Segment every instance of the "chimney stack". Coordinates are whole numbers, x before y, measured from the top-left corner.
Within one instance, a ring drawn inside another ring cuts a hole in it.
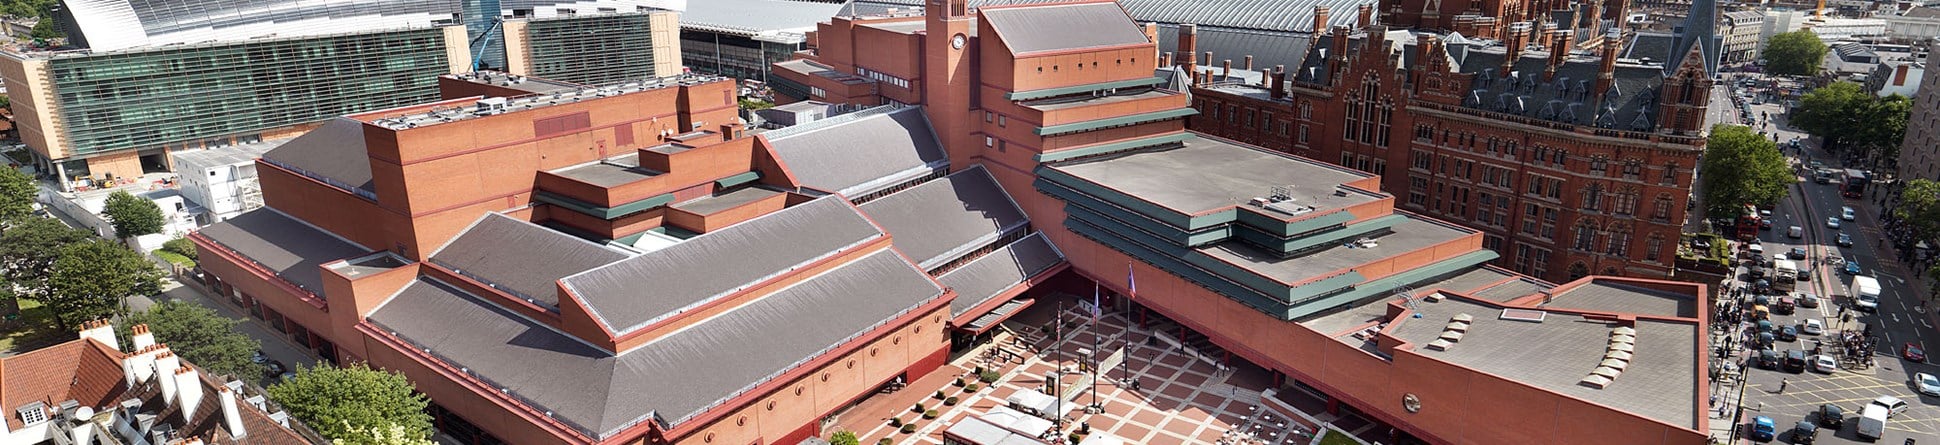
[[[1196,72],[1197,61],[1194,57],[1197,53],[1196,40],[1197,35],[1196,24],[1179,24],[1177,49],[1178,55],[1176,61],[1179,65],[1184,67],[1189,71]]]
[[[1373,10],[1371,5],[1363,4],[1358,7],[1357,16],[1357,29],[1366,29],[1372,24]]]
[[[1251,55],[1245,55],[1244,58],[1243,70],[1251,71],[1254,70],[1254,57]]]
[[[225,426],[232,437],[243,438],[247,436],[247,432],[243,423],[234,392],[226,386],[219,386],[216,394]]]
[[[1172,60],[1173,52],[1164,52],[1160,54],[1158,66],[1163,67],[1167,67],[1172,66]]]
[[[1226,59],[1222,61],[1221,80],[1223,80],[1231,78],[1232,63],[1231,59]]]
[[[131,348],[136,351],[144,349],[155,344],[154,337],[149,328],[146,324],[139,324],[131,327]]]
[[[1323,5],[1319,5],[1314,7],[1313,15],[1312,32],[1316,37],[1323,34],[1329,29],[1330,7]]]
[[[94,320],[85,322],[81,325],[81,329],[78,334],[80,339],[93,339],[98,341],[117,351],[121,350],[118,340],[114,332],[113,326],[108,320]]]
[[[175,371],[180,368],[180,361],[178,357],[164,347],[157,355],[155,361],[155,377],[159,382],[162,392],[164,403],[175,403],[178,390],[176,386]]]
[[[1286,74],[1284,65],[1276,65],[1273,70],[1268,76],[1270,83],[1268,87],[1270,92],[1270,97],[1274,99],[1279,99],[1285,97],[1285,86]]]
[[[123,361],[126,382],[132,387],[137,384],[148,382],[154,375],[157,355],[164,350],[165,346],[159,345],[151,345],[126,356]]]
[[[1556,71],[1567,61],[1567,57],[1569,53],[1570,41],[1570,31],[1565,30],[1551,32],[1551,44],[1549,61],[1545,70],[1545,81],[1553,81]]]
[[[1594,91],[1594,100],[1600,101],[1613,84],[1615,64],[1618,57],[1620,32],[1613,27],[1604,34],[1601,50],[1600,68]]]
[[[1509,40],[1505,44],[1506,53],[1502,62],[1500,77],[1505,77],[1514,71],[1516,63],[1521,56],[1522,50],[1527,44],[1527,40],[1531,26],[1525,22],[1519,22],[1511,25]]]
[[[75,418],[70,421],[76,423],[69,428],[69,437],[74,445],[92,445],[94,437],[94,431],[96,424],[92,421],[95,414],[91,407],[84,406],[76,409],[74,414]]]
[[[191,366],[186,366],[178,369],[172,377],[174,379],[184,426],[193,421],[195,413],[204,395],[204,390],[199,377],[199,373]]]

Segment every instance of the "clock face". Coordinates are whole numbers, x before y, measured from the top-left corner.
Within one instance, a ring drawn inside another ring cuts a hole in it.
[[[962,49],[966,42],[965,36],[961,34],[956,34],[951,39],[951,44],[952,48],[957,49]]]

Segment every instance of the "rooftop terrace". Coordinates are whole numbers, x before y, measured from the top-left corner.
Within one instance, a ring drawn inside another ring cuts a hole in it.
[[[664,173],[639,167],[637,153],[627,153],[600,160],[553,170],[550,173],[566,178],[606,188],[616,187],[644,179],[658,176]]]

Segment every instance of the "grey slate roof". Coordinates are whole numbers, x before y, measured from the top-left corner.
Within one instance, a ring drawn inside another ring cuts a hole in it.
[[[1244,56],[1251,55],[1255,57],[1255,70],[1268,70],[1274,65],[1286,65],[1290,69],[1298,66],[1299,61],[1305,58],[1311,34],[1301,31],[1274,31],[1247,29],[1222,28],[1201,26],[1198,30],[1196,43],[1197,53],[1212,52],[1216,60],[1198,62],[1204,66],[1219,67],[1219,60],[1232,59],[1236,70],[1241,69]],[[1159,52],[1178,52],[1177,43],[1178,27],[1174,25],[1159,25]]]
[[[1525,51],[1513,66],[1513,73],[1498,73],[1505,54],[1500,47],[1490,49],[1470,49],[1459,65],[1460,72],[1478,73],[1462,106],[1550,121],[1624,130],[1647,131],[1656,128],[1656,120],[1652,113],[1662,74],[1657,68],[1619,64],[1614,73],[1614,87],[1602,98],[1593,97],[1596,78],[1600,70],[1600,61],[1595,58],[1572,58],[1559,68],[1555,78],[1547,82],[1543,80],[1547,62],[1547,52]]]
[[[673,246],[565,277],[561,282],[579,298],[596,320],[615,333],[629,332],[843,250],[883,235],[881,231],[845,200],[833,197],[824,197],[686,240]]]
[[[1330,7],[1330,25],[1348,26],[1356,22],[1355,12],[1358,6],[1364,4],[1373,6],[1378,2],[1371,0],[1119,0],[1120,4],[1139,22],[1160,22],[1170,24],[1198,24],[1202,33],[1213,27],[1279,31],[1307,32],[1312,29],[1313,6],[1325,5]],[[851,0],[852,10],[859,14],[877,14],[890,7],[921,12],[923,8],[923,0]],[[971,0],[971,7],[988,5],[1044,3],[1064,0]]]
[[[330,179],[353,188],[374,191],[371,169],[363,135],[363,122],[345,117],[338,117],[261,155],[282,166],[299,170],[304,173]]]
[[[682,28],[725,32],[738,35],[751,36],[770,31],[792,31],[797,32],[813,30],[818,22],[827,21],[843,8],[841,4],[833,3],[787,0],[708,0],[689,3],[687,9],[680,14],[679,22]]]
[[[1690,4],[1685,22],[1675,28],[1678,38],[1672,49],[1672,58],[1665,64],[1664,73],[1668,75],[1676,70],[1677,66],[1694,47],[1701,49],[1707,75],[1715,74],[1722,55],[1722,40],[1717,34],[1717,23],[1718,19],[1717,0],[1693,0]]]
[[[947,166],[949,160],[921,107],[886,108],[883,107],[764,133],[783,162],[805,187],[851,196],[867,194],[932,172]]]
[[[261,208],[199,229],[199,234],[244,256],[300,287],[313,293],[323,293],[320,264],[361,255],[371,250],[343,240],[269,208]]]
[[[981,16],[1014,54],[1147,43],[1148,39],[1125,11],[1115,3],[1077,3],[1039,6],[1023,8],[983,9]]]
[[[979,165],[863,204],[859,208],[891,235],[894,245],[924,269],[929,270],[954,260],[997,239],[1005,233],[1021,229],[1029,220],[982,166]]]
[[[1039,233],[1021,239],[983,256],[938,277],[939,281],[957,293],[951,304],[952,317],[956,317],[1036,275],[1056,266],[1064,261],[1062,254]]]
[[[1647,58],[1654,63],[1670,63],[1675,59],[1671,58],[1671,52],[1676,43],[1676,37],[1669,33],[1653,31],[1639,31],[1633,35],[1622,51],[1621,57],[1641,60]]]
[[[720,401],[732,398],[895,317],[943,295],[943,290],[899,256],[885,249],[617,356],[441,283],[424,278],[411,284],[368,317],[372,322],[456,367],[462,367],[528,405],[597,438],[606,438],[623,429],[653,417],[677,427]]]
[[[556,281],[564,277],[627,258],[627,255],[569,235],[497,213],[487,213],[429,257],[430,261],[518,296],[531,299],[555,309],[559,303]]]

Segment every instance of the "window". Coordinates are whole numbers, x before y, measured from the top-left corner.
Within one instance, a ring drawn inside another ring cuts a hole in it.
[[[1483,247],[1488,250],[1495,251],[1501,251],[1504,240],[1500,237],[1492,235],[1486,235],[1485,233]]]
[[[1654,234],[1647,240],[1646,251],[1646,261],[1650,261],[1654,262],[1659,260],[1663,239],[1660,235]]]
[[[1625,179],[1634,180],[1640,179],[1643,171],[1643,161],[1635,158],[1624,161],[1622,174]]]
[[[1432,167],[1432,155],[1426,152],[1414,149],[1411,153],[1411,168],[1423,171],[1429,171]]]
[[[1376,175],[1385,175],[1385,160],[1381,159],[1372,159],[1372,167],[1370,171]]]
[[[988,123],[993,122],[995,113],[990,111],[985,111],[985,122]]]
[[[828,96],[827,92],[821,88],[813,86],[809,86],[812,97],[827,98]]]
[[[1310,101],[1302,101],[1299,105],[1299,118],[1303,120],[1311,120],[1311,116],[1312,106]]]
[[[1273,113],[1263,113],[1259,124],[1261,128],[1270,129],[1272,123],[1273,117]]]
[[[1554,208],[1549,208],[1545,207],[1543,210],[1543,219],[1541,232],[1539,236],[1545,239],[1553,239],[1558,215],[1558,210]]]
[[[1340,160],[1339,165],[1352,168],[1354,155],[1350,153],[1342,152]]]
[[[1247,109],[1245,114],[1245,118],[1243,122],[1243,127],[1250,128],[1254,127],[1255,110],[1251,108]]]
[[[1625,190],[1615,196],[1615,206],[1614,213],[1621,215],[1632,215],[1636,212],[1638,198],[1636,190]]]
[[[1591,184],[1580,192],[1582,209],[1588,211],[1601,211],[1602,207],[1602,197],[1603,193],[1600,184]]]
[[[28,405],[21,407],[17,411],[23,425],[32,425],[46,422],[48,418],[46,411],[46,405],[42,402],[35,402]]]
[[[1546,266],[1549,262],[1550,250],[1538,248],[1534,250],[1535,257],[1532,261],[1532,266],[1529,274],[1538,277],[1543,277],[1546,273]]]
[[[999,127],[1007,127],[1007,115],[999,115],[997,121]]]
[[[995,138],[990,136],[986,136],[986,147],[995,147]]]
[[[1428,187],[1428,179],[1417,176],[1410,176],[1410,182],[1408,203],[1419,208],[1426,204],[1426,198],[1425,191]]]
[[[1679,167],[1677,162],[1673,161],[1665,165],[1662,178],[1660,182],[1667,185],[1677,185],[1677,171]]]
[[[1542,177],[1530,174],[1528,180],[1526,180],[1528,190],[1528,194],[1538,196],[1543,196],[1548,182]]]
[[[1483,192],[1479,193],[1479,203],[1476,210],[1474,220],[1483,224],[1488,224],[1493,221],[1494,203],[1494,198],[1490,193]]]
[[[1668,194],[1661,194],[1655,200],[1652,219],[1661,222],[1668,221],[1672,205],[1672,200]]]
[[[1531,263],[1533,260],[1533,248],[1527,244],[1518,243],[1514,263],[1514,269],[1518,272],[1526,274],[1531,274]]]
[[[1553,154],[1551,162],[1561,167],[1567,167],[1568,151],[1561,149],[1556,149]]]
[[[1525,214],[1522,220],[1522,232],[1527,234],[1534,235],[1538,233],[1537,226],[1541,212],[1539,206],[1532,204],[1525,204]]]
[[[1611,234],[1607,251],[1609,255],[1621,257],[1627,254],[1628,243],[1630,242],[1630,234],[1625,230],[1620,230]]]
[[[1589,172],[1596,175],[1607,175],[1607,158],[1600,156],[1596,156],[1591,158],[1589,165]]]
[[[1298,141],[1303,144],[1308,142],[1309,138],[1309,126],[1306,124],[1300,124],[1298,132]]]
[[[1585,224],[1576,226],[1574,231],[1573,246],[1574,249],[1585,251],[1592,251],[1594,247],[1595,233],[1595,229],[1589,225]]]

